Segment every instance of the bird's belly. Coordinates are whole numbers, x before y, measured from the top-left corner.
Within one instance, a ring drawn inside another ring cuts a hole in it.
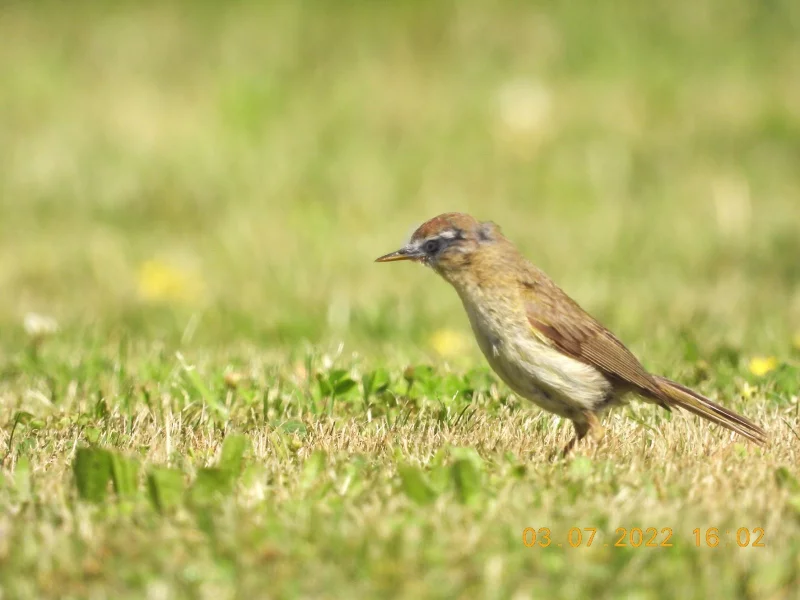
[[[584,411],[595,410],[606,402],[611,388],[610,384],[600,371],[568,356],[538,339],[526,328],[522,328],[522,334],[499,336],[490,323],[485,323],[471,319],[474,331],[480,347],[491,367],[506,384],[519,395],[534,402],[545,410],[569,418],[574,418]]]

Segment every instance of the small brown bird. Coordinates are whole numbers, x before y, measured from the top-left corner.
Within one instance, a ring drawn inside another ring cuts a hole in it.
[[[768,436],[763,429],[749,420],[680,384],[648,372],[634,355],[608,330],[581,308],[542,271],[525,259],[494,222],[480,222],[464,213],[445,213],[426,222],[415,231],[408,244],[395,252],[379,257],[376,262],[411,260],[429,266],[453,286],[461,298],[480,348],[493,369],[512,390],[546,410],[572,420],[576,434],[563,450],[565,455],[591,431],[594,438],[600,439],[604,433],[597,416],[608,408],[625,403],[631,392],[668,410],[674,407],[682,408],[731,430],[758,444],[765,444]]]

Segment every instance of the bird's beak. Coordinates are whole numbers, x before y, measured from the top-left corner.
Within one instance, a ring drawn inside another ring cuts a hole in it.
[[[424,255],[417,248],[410,246],[405,246],[405,247],[391,253],[382,256],[376,259],[375,262],[388,262],[409,260],[416,261],[421,259]]]

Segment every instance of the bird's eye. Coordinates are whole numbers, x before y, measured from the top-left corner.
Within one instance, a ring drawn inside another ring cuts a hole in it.
[[[423,249],[426,254],[435,254],[439,250],[440,246],[440,241],[437,239],[432,239],[425,242]]]

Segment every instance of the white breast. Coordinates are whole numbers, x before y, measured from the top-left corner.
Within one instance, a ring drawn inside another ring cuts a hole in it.
[[[520,395],[534,402],[544,409],[568,418],[599,405],[605,400],[610,389],[610,383],[597,369],[564,354],[537,338],[524,315],[517,315],[501,307],[478,309],[474,303],[463,302],[481,350],[493,369],[510,388]]]

